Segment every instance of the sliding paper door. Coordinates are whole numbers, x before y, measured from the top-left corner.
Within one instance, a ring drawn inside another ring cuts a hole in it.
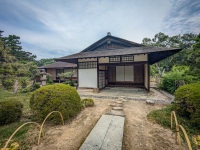
[[[128,81],[126,82],[130,81],[128,82],[133,82],[134,80],[134,70],[133,66],[116,66],[116,81],[121,82]]]

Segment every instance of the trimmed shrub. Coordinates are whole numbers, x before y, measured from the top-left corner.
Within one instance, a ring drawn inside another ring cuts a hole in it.
[[[89,98],[86,98],[82,100],[82,102],[85,107],[92,106],[94,105],[94,100]]]
[[[22,115],[22,111],[23,105],[21,102],[12,100],[6,100],[8,101],[4,101],[0,102],[0,123],[1,125],[17,121],[19,121]]]
[[[179,115],[186,117],[190,119],[192,123],[200,128],[200,83],[192,83],[194,84],[189,84],[179,87],[175,92],[175,105],[174,103],[175,109]]]
[[[44,86],[40,88],[33,92],[33,93],[30,100],[30,107],[33,113],[36,117],[37,119],[42,120],[51,112],[54,111],[60,111],[62,114],[64,118],[64,120],[68,120],[67,119],[74,116],[81,110],[82,106],[80,97],[77,91],[72,87],[68,85],[62,84],[53,84],[55,85],[50,85]],[[56,113],[55,115],[52,115],[52,118],[59,119],[61,118],[55,117]]]

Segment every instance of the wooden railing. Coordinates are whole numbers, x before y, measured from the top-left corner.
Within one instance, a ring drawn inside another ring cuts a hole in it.
[[[179,146],[179,149],[181,150],[182,148],[181,140],[180,131],[182,131],[187,143],[188,149],[191,150],[192,150],[191,144],[187,134],[185,130],[182,126],[178,124],[178,120],[177,119],[176,114],[173,110],[171,113],[171,120],[170,118],[171,122],[171,130],[173,127],[173,117],[175,121],[176,135],[175,133],[176,137],[176,141]]]
[[[58,111],[53,111],[49,113],[44,120],[40,126],[38,123],[34,122],[27,122],[23,124],[14,131],[13,133],[6,142],[4,148],[0,149],[3,150],[8,150],[8,145],[15,134],[22,128],[28,124],[33,124],[37,125],[37,126],[40,130],[39,129],[38,142],[38,146],[40,143],[40,141],[41,133],[44,137],[43,128],[44,124],[49,116],[53,113],[59,113],[59,114],[61,118],[62,123],[64,126],[64,120],[62,114]]]

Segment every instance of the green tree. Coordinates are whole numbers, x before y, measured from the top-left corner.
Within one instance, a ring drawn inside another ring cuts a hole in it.
[[[37,67],[34,62],[24,61],[19,61],[16,57],[11,54],[11,47],[9,46],[7,46],[6,42],[2,37],[0,33],[0,81],[4,87],[8,89],[12,89],[13,86],[16,82],[18,87],[18,81],[22,81],[23,78],[23,84],[25,83],[24,79],[26,78],[27,79],[26,83],[29,80],[34,80],[35,75],[39,73],[39,71],[37,68]],[[2,31],[0,32],[1,34],[2,32]],[[16,91],[15,89],[14,91]]]
[[[46,58],[48,59],[43,59],[36,61],[37,66],[40,66],[38,67],[43,66],[54,63],[55,62],[53,58]]]
[[[171,36],[171,37],[165,34],[160,32],[161,33],[156,34],[153,39],[148,38],[144,38],[143,40],[143,44],[147,46],[152,46],[165,47],[180,48],[184,49],[182,51],[176,54],[161,61],[155,64],[156,67],[160,76],[162,77],[165,71],[170,71],[174,65],[188,65],[188,61],[187,61],[190,50],[192,45],[196,43],[196,39],[197,35],[192,33],[180,35]]]
[[[4,47],[9,47],[10,49],[10,54],[14,56],[15,56],[16,59],[20,61],[34,61],[36,57],[37,56],[32,54],[32,53],[24,51],[25,50],[22,50],[21,42],[19,41],[20,39],[20,37],[15,35],[10,35],[7,37],[3,37],[2,35],[3,31],[0,31],[0,38],[4,43]]]
[[[191,74],[198,77],[200,80],[200,34],[199,34],[196,39],[196,43],[194,45],[193,43],[192,50],[190,50],[188,57],[188,63],[190,67],[190,74]]]

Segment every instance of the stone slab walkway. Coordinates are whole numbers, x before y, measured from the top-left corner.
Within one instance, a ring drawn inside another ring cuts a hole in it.
[[[86,139],[80,148],[80,150],[121,150],[122,146],[123,135],[124,123],[125,118],[120,116],[106,115],[102,115],[102,116],[99,120]]]

